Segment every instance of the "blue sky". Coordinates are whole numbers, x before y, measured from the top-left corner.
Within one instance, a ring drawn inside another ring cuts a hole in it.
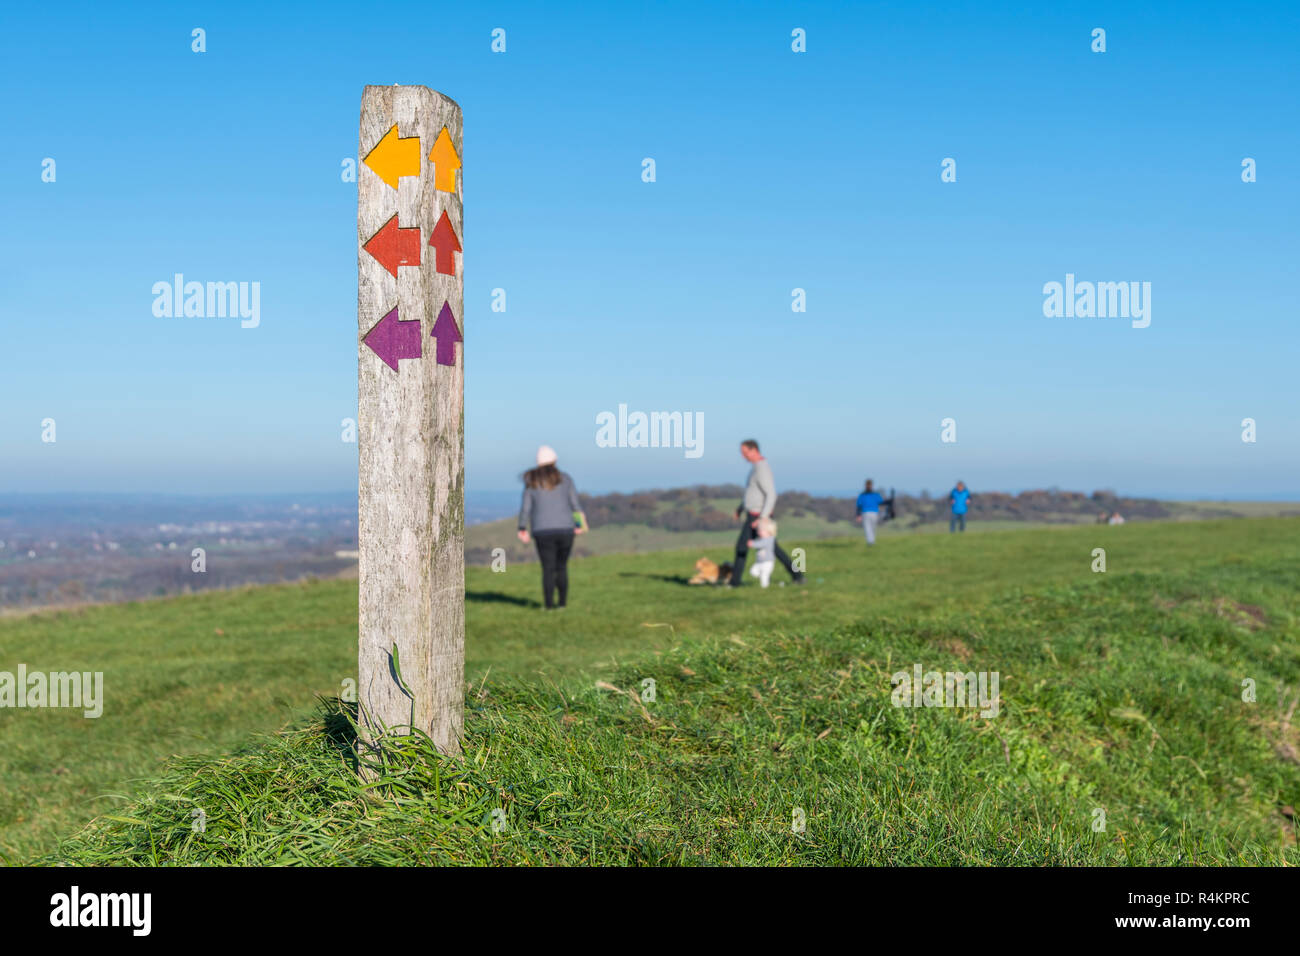
[[[0,491],[308,492],[355,488],[357,446],[340,441],[340,419],[356,415],[356,190],[339,172],[355,152],[361,90],[366,83],[422,83],[457,99],[464,111],[467,480],[470,491],[512,488],[540,442],[552,444],[584,490],[624,490],[743,479],[738,440],[759,437],[783,487],[852,493],[866,475],[903,489],[1067,487],[1177,496],[1300,498],[1300,434],[1295,305],[1300,186],[1297,88],[1300,6],[1180,4],[688,4],[338,4],[30,5],[6,12],[0,43],[7,148],[0,152],[5,352],[0,398]],[[151,287],[179,272],[191,280],[260,282],[261,326],[244,330],[237,319],[155,318]],[[1082,280],[1151,282],[1152,320],[1044,318],[1042,285],[1070,273]],[[704,455],[688,460],[681,449],[597,448],[595,417],[618,408],[703,413]],[[940,420],[957,419],[957,443],[940,442]],[[1257,160],[1258,182],[1241,182],[1242,158]],[[939,181],[944,157],[957,160],[957,182]],[[791,312],[791,289],[806,289],[807,312]],[[793,28],[807,30],[807,53],[791,52]],[[192,28],[206,29],[207,52],[191,52]],[[507,52],[491,52],[491,30],[506,29]],[[492,289],[506,289],[507,312],[490,311]],[[1244,417],[1257,420],[1257,442],[1240,441]],[[41,442],[42,419],[56,420],[57,443]],[[655,158],[657,182],[641,181],[642,158]],[[1106,29],[1106,53],[1091,52],[1093,28]],[[43,158],[56,159],[56,182],[41,182]]]

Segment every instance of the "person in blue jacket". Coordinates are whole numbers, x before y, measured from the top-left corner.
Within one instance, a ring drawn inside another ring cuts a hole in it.
[[[856,503],[857,516],[856,520],[862,524],[866,541],[869,546],[875,544],[875,532],[883,497],[873,489],[873,480],[867,479],[864,490],[858,497]]]
[[[959,525],[961,530],[964,534],[969,501],[972,495],[962,480],[958,480],[954,489],[950,493],[947,500],[951,503],[950,533],[957,531]]]

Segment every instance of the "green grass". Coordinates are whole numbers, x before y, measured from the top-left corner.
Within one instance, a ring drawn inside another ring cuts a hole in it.
[[[584,554],[595,555],[643,553],[670,550],[692,550],[718,561],[729,560],[735,535],[716,531],[672,531],[643,524],[597,526],[577,542]],[[1293,502],[1260,502],[1246,501],[1190,502],[1163,501],[1171,513],[1168,522],[1234,517],[1294,517],[1300,515],[1300,504]],[[535,561],[535,549],[516,540],[517,520],[512,517],[471,526],[466,529],[466,550],[481,555],[500,547],[512,562],[524,558]],[[797,516],[778,507],[781,540],[812,541],[861,534],[860,526],[849,520],[832,521],[809,511]],[[968,533],[975,534],[1095,524],[1096,512],[1079,513],[1065,512],[1038,515],[1035,520],[1021,520],[973,518],[968,526]],[[897,520],[881,524],[876,531],[881,539],[917,534],[947,534],[947,520],[921,522],[919,515],[904,510]],[[707,499],[707,504],[729,516],[735,510],[737,498]],[[657,510],[666,512],[675,506],[663,501]],[[486,566],[489,558],[474,562]]]
[[[10,863],[38,856],[75,863],[1099,863],[1297,864],[1296,833],[1280,809],[1300,798],[1299,736],[1278,706],[1281,685],[1300,691],[1300,520],[1263,519],[1030,530],[969,536],[900,536],[869,552],[857,539],[806,541],[808,587],[730,590],[684,587],[696,551],[592,558],[573,567],[572,608],[559,615],[536,610],[537,565],[467,572],[468,736],[463,760],[436,758],[415,739],[389,755],[389,776],[367,789],[352,771],[337,703],[309,717],[312,697],[334,698],[355,669],[355,583],[323,581],[0,621],[0,668],[105,670],[107,709],[98,721],[57,711],[0,711],[0,846]],[[1002,715],[986,720],[969,710],[892,707],[890,674],[919,662],[927,669],[1000,672]],[[658,699],[644,704],[596,682],[633,692],[653,677]],[[1093,547],[1107,548],[1107,574],[1091,573]],[[1241,679],[1255,679],[1259,702],[1241,702]],[[794,809],[805,812],[807,832],[791,834]],[[206,813],[206,832],[191,830],[191,810]],[[1092,832],[1095,809],[1105,810],[1107,831]],[[506,831],[493,833],[492,810],[504,811]],[[96,813],[107,815],[56,845]]]

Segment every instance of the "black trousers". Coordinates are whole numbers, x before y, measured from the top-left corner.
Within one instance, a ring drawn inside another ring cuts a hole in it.
[[[740,586],[743,582],[743,574],[750,549],[748,545],[749,540],[758,536],[757,531],[751,524],[759,518],[757,513],[746,513],[736,545],[731,581],[732,586]],[[778,543],[775,547],[775,555],[778,562],[782,564],[795,580],[799,580],[802,575],[794,569],[788,555]]]
[[[535,532],[533,536],[542,566],[542,582],[545,608],[566,607],[568,585],[567,562],[573,547],[575,535],[572,530],[544,530],[539,532]],[[558,590],[558,604],[553,601],[553,594]]]

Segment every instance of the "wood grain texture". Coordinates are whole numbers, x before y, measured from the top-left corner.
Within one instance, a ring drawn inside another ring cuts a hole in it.
[[[444,209],[464,246],[462,171],[457,172],[455,194],[436,190],[429,152],[444,125],[462,161],[462,112],[456,102],[423,86],[367,86],[363,92],[358,158],[365,157],[396,122],[400,137],[420,137],[420,176],[402,177],[395,191],[362,162],[358,163],[358,235],[359,667],[358,698],[363,726],[372,739],[383,728],[419,727],[445,753],[457,752],[463,724],[464,668],[464,456],[463,447],[464,344],[457,345],[455,366],[438,365],[431,331],[445,300],[465,336],[462,252],[454,276],[437,273],[429,238]],[[365,336],[396,304],[401,321],[420,319],[423,357],[402,360],[396,373],[363,342]],[[419,267],[399,266],[396,279],[362,247],[396,212],[402,227],[420,226],[423,253]],[[400,687],[391,657],[397,647],[401,678],[411,693]]]

